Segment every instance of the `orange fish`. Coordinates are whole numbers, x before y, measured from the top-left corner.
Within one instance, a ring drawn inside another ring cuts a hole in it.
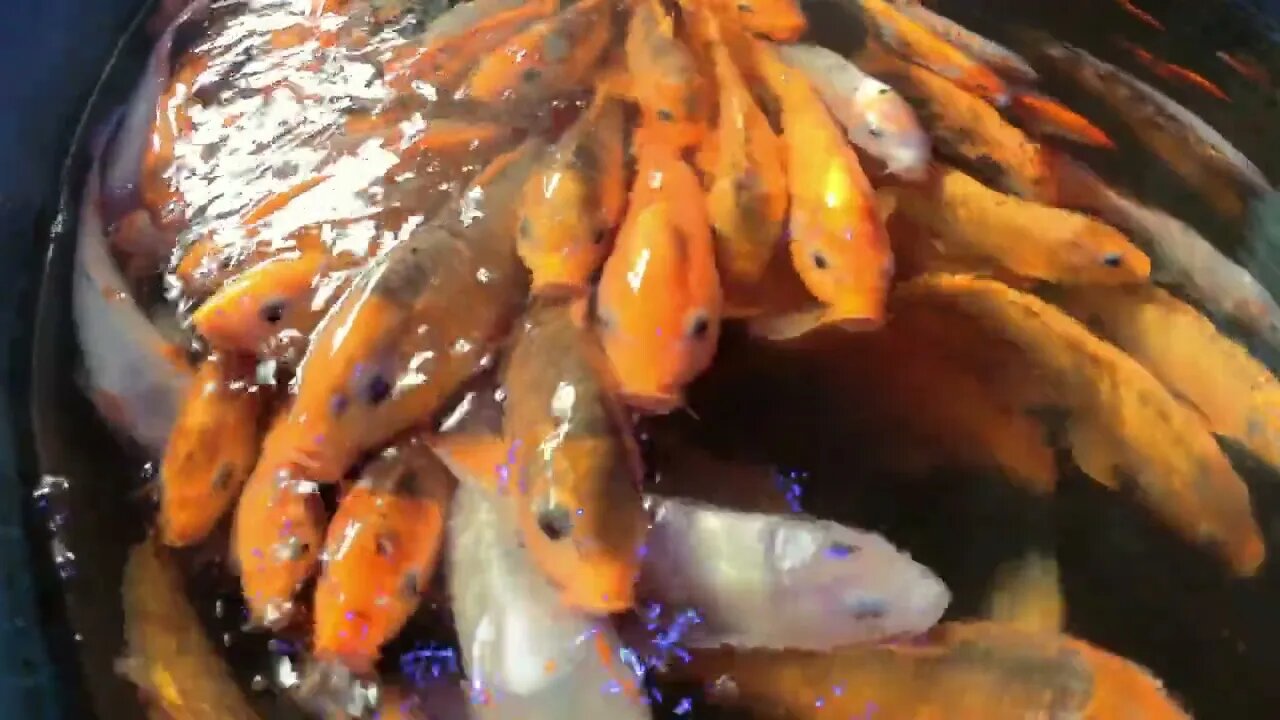
[[[709,13],[704,13],[709,49],[718,91],[717,118],[714,132],[705,145],[699,160],[711,182],[707,194],[707,210],[716,234],[718,270],[725,285],[743,285],[758,281],[779,247],[787,211],[788,202],[783,143],[774,133],[766,116],[754,99],[728,48],[722,40],[718,20]]]
[[[141,163],[139,193],[143,204],[151,212],[157,227],[174,230],[186,219],[181,216],[180,195],[172,184],[170,176],[175,160],[175,150],[180,139],[187,137],[195,130],[190,113],[191,106],[198,103],[194,96],[198,79],[209,67],[209,59],[203,55],[193,54],[184,57],[182,64],[176,68],[168,86],[159,96],[150,139],[145,146]]]
[[[797,720],[860,718],[903,720],[1024,720],[1043,717],[1065,717],[1093,720],[1140,718],[1144,720],[1190,720],[1190,716],[1169,697],[1158,680],[1140,666],[1067,635],[1026,633],[1014,627],[988,621],[942,624],[923,641],[842,648],[830,653],[782,650],[727,650],[694,651],[691,661],[671,663],[670,673],[716,683],[707,700],[724,706],[775,709],[778,715]]]
[[[539,171],[529,179],[522,196],[516,248],[532,275],[532,289],[535,294],[584,294],[589,290],[591,278],[608,254],[607,233],[620,222],[626,199],[626,175],[624,146],[626,134],[624,108],[620,102],[600,93],[590,107],[562,137]]]
[[[1119,40],[1119,44],[1123,47],[1140,63],[1155,75],[1167,81],[1182,83],[1206,93],[1220,100],[1230,102],[1230,97],[1218,86],[1201,75],[1179,65],[1169,63],[1155,56],[1147,50],[1127,41]]]
[[[260,422],[264,399],[262,393],[250,385],[254,364],[252,360],[230,355],[214,354],[201,363],[190,385],[166,447],[160,470],[159,534],[164,543],[173,546],[191,545],[203,539],[230,507],[253,468],[261,436]]]
[[[636,137],[638,165],[626,215],[617,236],[615,249],[606,262],[598,287],[596,314],[604,346],[627,402],[642,410],[659,413],[668,412],[683,404],[683,387],[710,365],[719,339],[723,297],[715,262],[715,251],[701,185],[693,169],[680,158],[679,151],[641,128]]]
[[[1155,29],[1163,32],[1166,29],[1162,22],[1157,19],[1149,13],[1136,6],[1131,0],[1116,0],[1117,4],[1126,12],[1141,22]]]
[[[579,89],[586,84],[613,38],[614,33],[615,3],[611,0],[580,0],[561,12],[536,22],[526,30],[518,33],[479,60],[459,92],[460,96],[483,102],[507,101],[516,98],[531,102]]]
[[[729,14],[734,22],[749,32],[767,37],[773,40],[785,42],[795,41],[801,37],[807,28],[807,19],[799,4],[791,0],[718,0],[712,6],[712,12],[719,14]]]
[[[518,523],[534,562],[560,591],[567,604],[593,613],[613,613],[632,607],[647,519],[640,491],[643,470],[625,409],[615,404],[609,363],[593,333],[578,326],[567,305],[537,307],[530,311],[524,331],[517,338],[503,379],[507,392],[504,432],[508,446],[499,447],[498,460],[510,452]]]
[[[824,305],[818,324],[837,324],[852,329],[872,329],[884,322],[886,296],[894,270],[892,253],[874,192],[846,138],[802,73],[785,65],[770,46],[756,42],[756,54],[766,82],[779,101],[789,197],[789,246],[795,269],[811,293]]]
[[[1090,146],[1114,149],[1116,145],[1105,132],[1092,124],[1089,120],[1052,98],[1032,92],[1018,92],[1013,95],[1009,111],[1019,123],[1034,133],[1045,135],[1052,135]]]
[[[1232,54],[1225,51],[1218,51],[1217,57],[1242,76],[1264,87],[1269,87],[1271,83],[1270,74],[1264,66],[1256,60],[1236,54]]]
[[[455,481],[421,438],[416,435],[394,445],[368,464],[358,482],[342,499],[328,529],[322,559],[323,567],[315,592],[314,653],[319,660],[337,660],[357,674],[371,674],[381,646],[394,637],[415,610],[435,568],[444,535],[444,520]]]
[[[296,396],[285,420],[272,429],[264,443],[264,456],[295,469],[314,482],[335,482],[363,451],[378,446],[410,427],[425,422],[456,388],[485,364],[487,355],[521,310],[528,293],[528,277],[515,250],[518,195],[541,157],[542,143],[529,141],[491,163],[462,194],[457,211],[448,211],[418,228],[373,261],[316,328],[295,379]]]
[[[976,61],[918,22],[896,9],[889,0],[857,0],[870,21],[869,26],[883,42],[905,58],[934,71],[965,89],[1001,107],[1007,104],[1009,97],[1008,87],[1000,77],[986,66]]]
[[[301,477],[294,467],[277,461],[270,452],[265,452],[245,485],[236,508],[231,544],[234,560],[239,569],[242,591],[252,622],[270,628],[282,626],[291,620],[295,609],[294,595],[316,569],[324,531],[324,510],[316,483]],[[282,414],[275,421],[276,428],[287,418]]]
[[[659,0],[640,0],[635,5],[627,27],[623,49],[625,77],[620,83],[623,87],[621,92],[634,100],[641,109],[642,123],[650,133],[660,136],[667,142],[682,148],[696,144],[706,132],[699,121],[705,88],[699,73],[696,58],[676,34],[674,20]]]
[[[1132,489],[1138,500],[1186,540],[1219,554],[1239,576],[1254,576],[1267,552],[1253,514],[1249,491],[1196,411],[1181,402],[1153,375],[1122,350],[1094,336],[1084,325],[1033,295],[1015,290],[995,281],[968,276],[939,274],[918,278],[899,287],[898,295],[908,301],[943,304],[980,319],[990,331],[1015,343],[1024,351],[1028,362],[1042,371],[1045,385],[1053,391],[1054,405],[1068,411],[1067,432],[1074,460],[1085,473],[1111,490]]]

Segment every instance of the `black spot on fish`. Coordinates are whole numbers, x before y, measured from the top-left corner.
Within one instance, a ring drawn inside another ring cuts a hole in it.
[[[537,68],[527,68],[522,74],[522,80],[523,82],[532,84],[540,80],[542,76],[541,70]]]
[[[850,614],[857,620],[874,620],[882,618],[888,613],[888,605],[882,598],[865,596],[858,596],[846,601],[846,606]]]
[[[557,505],[553,505],[542,510],[538,513],[537,520],[538,527],[547,538],[553,541],[558,541],[569,536],[573,530],[573,519],[572,514],[567,508]]]
[[[344,395],[335,395],[330,402],[330,410],[335,417],[339,417],[344,414],[349,405],[349,399]]]
[[[227,490],[230,486],[233,473],[233,468],[229,465],[222,465],[214,476],[212,482],[213,489],[220,492]]]
[[[370,379],[365,389],[365,397],[369,404],[374,405],[380,404],[390,396],[392,391],[392,385],[385,377],[380,374],[375,374]]]
[[[846,558],[860,552],[860,548],[852,544],[841,542],[834,542],[826,548],[829,555],[836,558]]]
[[[674,122],[675,118],[674,113],[669,110],[664,108],[657,111],[656,115],[658,119],[663,122]]]
[[[686,331],[688,337],[692,339],[699,340],[705,338],[710,330],[710,321],[706,314],[699,312],[690,319],[688,327]]]
[[[750,13],[754,12],[753,7],[748,3],[743,2],[737,4],[737,11],[745,13]]]
[[[420,593],[420,582],[419,575],[414,572],[409,572],[402,578],[400,591],[403,595],[410,599],[416,598]]]

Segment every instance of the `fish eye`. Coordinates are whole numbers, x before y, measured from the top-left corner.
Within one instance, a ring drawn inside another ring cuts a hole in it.
[[[700,340],[706,337],[710,330],[710,321],[706,313],[701,311],[698,311],[690,317],[686,331],[686,336],[691,339]]]
[[[1103,255],[1101,262],[1109,268],[1120,268],[1123,258],[1121,253],[1117,252],[1110,252]]]
[[[867,129],[868,134],[873,138],[879,139],[884,136],[884,131],[880,127],[876,125],[869,125]]]
[[[863,596],[859,595],[852,598],[846,599],[845,605],[850,614],[857,620],[873,620],[883,618],[888,612],[888,605],[882,598],[870,596]]]
[[[390,396],[392,389],[390,382],[380,374],[375,374],[370,379],[365,389],[365,397],[369,404],[373,405],[377,405],[383,402]]]
[[[748,13],[753,12],[753,7],[748,3],[742,2],[737,4],[737,9],[741,12]]]
[[[539,511],[536,519],[539,530],[550,540],[559,541],[569,536],[573,530],[573,517],[568,509],[560,505],[552,505]]]
[[[820,270],[826,270],[829,266],[829,262],[825,255],[820,251],[814,251],[812,254],[812,261],[815,267]]]
[[[265,303],[260,310],[260,315],[263,320],[270,324],[276,324],[282,320],[285,312],[285,300],[278,299]]]
[[[857,546],[843,542],[833,542],[828,547],[826,552],[830,557],[843,559],[852,556],[861,550]]]
[[[331,413],[336,416],[340,416],[344,414],[349,405],[349,397],[339,394],[333,397],[330,402]]]
[[[656,115],[659,120],[663,122],[672,122],[676,119],[674,113],[668,109],[663,108],[657,111]]]

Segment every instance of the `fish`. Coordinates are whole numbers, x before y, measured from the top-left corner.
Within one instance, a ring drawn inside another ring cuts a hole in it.
[[[1137,286],[1130,288],[1093,288],[1091,292],[1074,292],[1052,299],[1075,317],[1138,361],[1171,391],[1200,411],[1213,433],[1235,440],[1272,466],[1280,470],[1280,382],[1264,364],[1252,357],[1246,349],[1221,334],[1210,320],[1163,289],[1152,286]]]
[[[626,214],[617,235],[613,252],[605,262],[596,293],[594,317],[602,343],[616,377],[620,395],[634,408],[657,414],[669,412],[683,405],[683,388],[712,363],[720,332],[723,295],[715,263],[715,249],[700,182],[691,167],[664,140],[645,133],[643,125],[637,132],[638,163]]]
[[[517,318],[528,295],[528,277],[516,251],[518,194],[541,158],[542,142],[530,140],[491,163],[456,201],[377,258],[328,313],[316,329],[294,380],[295,396],[286,417],[269,432],[262,447],[265,464],[286,467],[314,482],[336,482],[363,451],[379,446],[402,431],[427,420],[456,389],[484,365],[495,344]]]
[[[719,20],[704,10],[702,17],[717,93],[717,117],[713,134],[701,148],[698,160],[709,183],[707,191],[707,212],[715,233],[717,269],[725,286],[744,286],[758,281],[781,244],[788,202],[782,144],[754,97],[723,38]]]
[[[876,641],[899,635],[912,635],[928,629],[940,619],[951,598],[946,586],[929,570],[876,534],[803,515],[739,512],[676,497],[647,495],[645,499],[653,518],[646,544],[647,550],[637,592],[642,601],[673,609],[694,609],[702,620],[682,636],[682,644],[691,647],[760,647],[826,650],[840,645]]]
[[[1013,94],[1008,112],[1016,118],[1018,123],[1033,133],[1058,137],[1089,146],[1114,149],[1116,144],[1107,134],[1084,117],[1053,98],[1030,91],[1020,91]]]
[[[558,591],[537,570],[519,542],[512,507],[484,487],[490,480],[471,478],[463,469],[452,468],[461,480],[449,514],[448,571],[450,596],[475,716],[495,720],[559,720],[570,716],[647,720],[650,716],[639,687],[640,679],[622,659],[620,642],[609,620],[567,607],[561,602]],[[448,464],[449,456],[446,450],[440,456]]]
[[[748,32],[778,41],[789,42],[797,40],[806,31],[808,24],[802,6],[793,0],[723,0],[713,4],[714,12],[730,14],[734,21]]]
[[[1031,551],[1024,556],[1007,562],[998,567],[988,605],[987,616],[993,621],[1031,633],[1062,633],[1065,625],[1066,614],[1065,601],[1062,594],[1059,565],[1056,560],[1036,551]]]
[[[111,256],[100,212],[101,174],[97,165],[89,174],[79,214],[71,293],[72,315],[83,364],[83,383],[98,413],[119,433],[135,442],[151,459],[163,457],[171,429],[178,418],[183,398],[193,379],[193,370],[184,362],[174,362],[169,340],[152,324]]]
[[[1238,576],[1253,576],[1265,559],[1266,549],[1252,511],[1249,490],[1233,468],[1199,414],[1172,395],[1158,379],[1120,349],[1094,336],[1086,327],[1045,301],[990,280],[968,276],[939,274],[915,279],[899,287],[898,296],[925,302],[939,302],[981,319],[992,331],[1021,346],[1029,363],[1041,369],[1058,405],[1069,413],[1066,431],[1074,460],[1087,475],[1108,488],[1134,492],[1137,500],[1186,541],[1218,555]]]
[[[169,546],[188,546],[203,540],[235,501],[257,458],[265,399],[262,390],[252,384],[254,365],[253,359],[214,353],[201,363],[187,391],[160,464],[160,499],[157,519],[160,541]]]
[[[886,297],[894,269],[892,253],[884,226],[885,208],[881,206],[857,158],[812,86],[796,71],[787,66],[770,46],[757,42],[755,54],[770,91],[779,99],[790,205],[788,223],[790,238],[788,242],[794,267],[807,288],[825,306],[817,324],[833,324],[851,330],[871,330],[884,323]]]
[[[911,62],[930,69],[964,89],[999,107],[1006,105],[1009,98],[1008,86],[996,73],[949,42],[932,29],[899,9],[901,5],[891,0],[844,0],[861,9],[867,21],[867,28],[878,37],[880,41]]]
[[[623,47],[623,76],[611,75],[606,83],[610,90],[631,98],[640,108],[641,124],[670,144],[683,148],[695,145],[706,134],[699,116],[702,94],[706,92],[695,57],[687,46],[677,38],[673,19],[659,0],[640,0],[635,3],[627,25]]]
[[[523,331],[518,332],[502,379],[507,393],[503,443],[496,447],[490,467],[510,456],[510,478],[516,500],[516,514],[524,544],[534,563],[560,592],[564,603],[587,612],[606,614],[632,607],[647,519],[640,494],[643,471],[628,415],[616,401],[609,361],[592,330],[580,326],[569,304],[536,305],[528,313]]]
[[[831,653],[794,650],[698,650],[687,665],[673,663],[667,674],[679,678],[698,678],[712,686],[708,700],[721,706],[750,708],[767,716],[801,720],[824,718],[893,718],[897,720],[925,720],[942,717],[952,720],[1024,720],[1030,717],[1054,717],[1102,720],[1109,718],[1141,718],[1153,720],[1189,720],[1190,716],[1171,699],[1158,680],[1141,666],[1070,636],[1027,633],[995,622],[966,622],[940,625],[925,642],[846,647]]]
[[[258,720],[258,716],[241,690],[225,660],[210,641],[203,624],[189,601],[180,572],[174,560],[153,537],[131,547],[125,565],[121,591],[123,603],[123,631],[126,648],[116,667],[128,680],[140,688],[151,706],[149,717],[163,717],[172,720]]]
[[[555,14],[535,22],[526,29],[516,33],[478,61],[459,90],[458,97],[489,103],[517,101],[521,104],[537,104],[555,96],[579,90],[589,82],[614,35],[615,5],[613,0],[580,0]]]
[[[316,570],[324,537],[325,514],[317,483],[298,476],[295,469],[264,452],[245,484],[235,510],[231,538],[231,550],[234,566],[239,570],[242,592],[252,623],[272,630],[281,627],[293,620],[295,610],[294,595]],[[288,418],[285,410],[272,421],[276,426]]]
[[[1127,13],[1136,19],[1154,29],[1163,32],[1165,28],[1164,24],[1152,15],[1139,7],[1130,0],[1116,0],[1118,6]]]
[[[1061,185],[1060,196],[1063,205],[1090,212],[1128,233],[1150,255],[1154,267],[1153,274],[1163,283],[1179,290],[1218,316],[1264,338],[1280,337],[1280,306],[1269,292],[1248,270],[1232,261],[1190,225],[1160,210],[1148,206],[1110,186],[1085,166],[1062,153],[1053,155],[1054,172]]]
[[[1245,201],[1240,191],[1253,195],[1270,191],[1271,184],[1264,174],[1230,142],[1202,119],[1164,94],[1120,69],[1076,47],[1047,40],[1043,47],[1045,55],[1059,69],[1109,105],[1148,148],[1166,162],[1175,173],[1204,196],[1219,212],[1231,218],[1243,213]]]
[[[1117,42],[1133,57],[1151,73],[1167,81],[1180,83],[1203,92],[1215,98],[1230,103],[1230,97],[1219,86],[1197,73],[1182,66],[1170,63],[1157,57],[1147,50],[1133,43],[1121,39]]]
[[[590,288],[590,281],[603,262],[610,248],[608,234],[621,220],[627,193],[624,145],[627,141],[623,104],[602,93],[557,143],[542,167],[525,185],[521,200],[516,249],[531,274],[532,292],[536,295],[585,295]]]
[[[890,85],[909,102],[931,139],[934,149],[962,159],[970,166],[983,172],[985,180],[1025,199],[1052,202],[1054,186],[1040,146],[1018,128],[1006,121],[995,108],[931,70],[910,63],[894,55],[880,43],[871,40],[852,58],[860,67]]]
[[[1116,229],[1086,215],[1020,199],[992,190],[959,170],[936,162],[928,181],[895,189],[900,212],[939,238],[944,252],[990,259],[1017,275],[1053,283],[1076,284],[1121,284],[1145,281],[1150,273],[1150,259]]]
[[[784,62],[801,71],[814,88],[828,109],[844,128],[850,142],[881,162],[888,173],[910,182],[925,178],[931,156],[931,143],[910,105],[888,85],[863,71],[852,62],[835,52],[816,45],[792,44],[779,46],[778,51]]]
[[[1215,54],[1226,65],[1246,79],[1264,87],[1270,87],[1271,83],[1270,75],[1265,66],[1254,59],[1238,53],[1229,53],[1225,51],[1220,51]]]
[[[1027,61],[1017,53],[929,9],[917,0],[888,0],[906,16],[951,44],[973,59],[992,69],[1005,78],[1018,83],[1027,84],[1038,82],[1039,76]]]
[[[420,603],[421,595],[433,575],[445,534],[445,520],[456,481],[442,463],[437,459],[421,434],[411,435],[381,453],[363,469],[359,480],[342,498],[328,528],[322,555],[322,570],[316,587],[313,651],[318,661],[337,661],[360,676],[372,673],[382,646],[399,632]]]

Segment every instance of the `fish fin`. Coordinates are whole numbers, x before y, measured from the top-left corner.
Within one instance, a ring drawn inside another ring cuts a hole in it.
[[[819,307],[782,314],[759,317],[748,322],[748,332],[753,336],[772,341],[785,341],[794,339],[806,334],[820,326],[825,318],[827,311],[825,307]]]
[[[461,482],[477,483],[488,491],[501,494],[505,487],[500,470],[511,464],[510,446],[502,437],[495,435],[477,435],[465,433],[451,433],[432,436],[428,443],[440,459],[457,478]]]
[[[1099,424],[1076,418],[1069,423],[1067,434],[1074,460],[1080,469],[1096,481],[1112,490],[1119,490],[1121,486],[1112,443]]]
[[[876,210],[879,221],[883,224],[887,222],[897,209],[898,201],[898,196],[897,192],[889,188],[880,188],[875,191],[876,199]]]
[[[992,620],[1016,626],[1027,631],[1041,633],[1060,633],[1064,627],[1066,610],[1061,590],[1059,568],[1056,559],[1033,551],[1023,557],[1009,562],[997,569],[993,589],[988,602],[988,615]]]

